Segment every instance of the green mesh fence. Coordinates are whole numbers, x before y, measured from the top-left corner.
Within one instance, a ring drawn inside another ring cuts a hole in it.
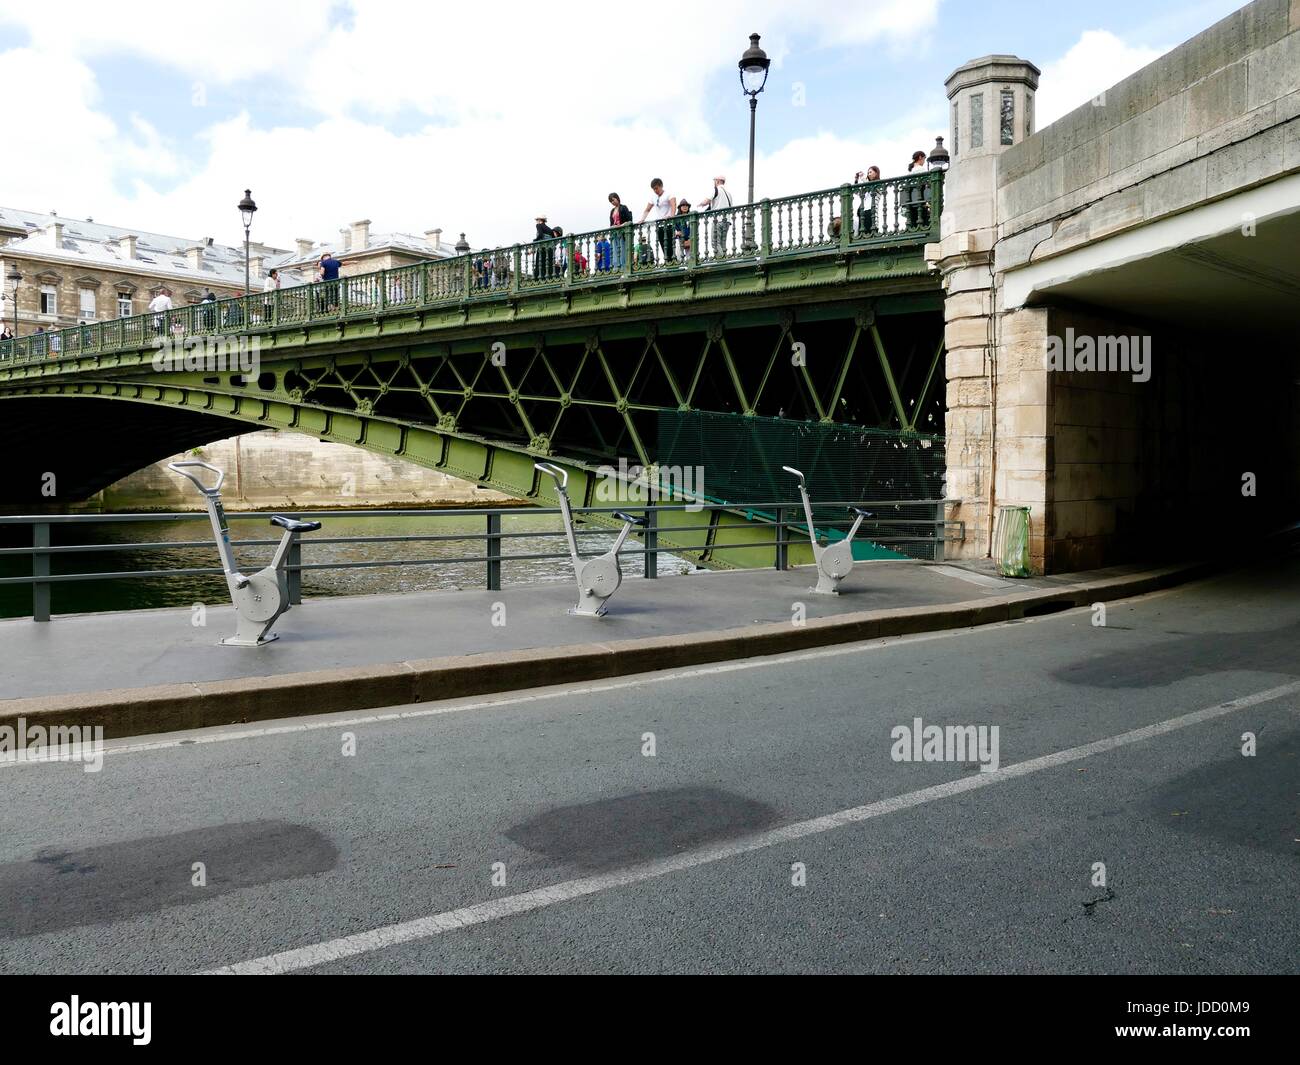
[[[945,462],[944,437],[851,426],[707,412],[659,412],[656,460],[662,467],[700,471],[704,497],[717,502],[787,501],[798,506],[797,480],[781,468],[788,465],[805,473],[819,533],[832,537],[850,522],[843,507],[816,507],[819,500],[872,502],[873,517],[860,530],[861,551],[855,547],[855,557],[905,556],[938,559],[942,529],[933,522],[943,514],[934,502],[943,498]]]

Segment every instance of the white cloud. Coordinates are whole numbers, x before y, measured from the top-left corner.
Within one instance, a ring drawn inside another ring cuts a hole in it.
[[[1040,87],[1036,95],[1037,124],[1042,128],[1079,106],[1083,105],[1164,53],[1168,49],[1130,46],[1111,32],[1102,30],[1091,30],[1084,33],[1063,57],[1043,67]]]
[[[688,8],[612,8],[601,0],[579,0],[556,7],[520,0],[484,5],[414,4],[402,0],[278,3],[231,0],[218,9],[143,0],[125,20],[118,9],[88,0],[56,5],[0,0],[0,24],[21,25],[33,45],[0,53],[2,83],[41,84],[48,123],[28,125],[23,134],[41,167],[12,170],[6,182],[5,203],[183,235],[239,241],[234,200],[250,185],[261,207],[254,236],[287,247],[298,236],[330,240],[351,220],[369,216],[376,231],[442,228],[452,241],[463,228],[475,246],[528,239],[537,209],[571,232],[596,227],[604,219],[607,192],[617,190],[639,215],[651,176],[663,176],[674,194],[695,200],[706,193],[712,173],[726,172],[737,201],[744,197],[746,161],[719,140],[706,117],[706,93],[720,73],[730,80],[750,32],[758,29],[778,71],[798,40],[802,62],[815,62],[818,49],[846,44],[917,45],[935,26],[939,0],[856,0],[794,9],[784,0],[711,3]],[[203,82],[273,84],[283,98],[321,116],[302,125],[269,127],[248,114],[226,118],[194,134],[207,151],[201,166],[185,165],[194,150],[164,137],[141,115],[114,122],[89,65],[100,56],[137,56]],[[895,120],[876,144],[862,144],[816,130],[758,157],[758,197],[838,184],[873,161],[896,173],[911,146],[927,144],[926,135]],[[745,104],[737,91],[734,118],[743,130]],[[405,116],[399,133],[384,127],[397,114]],[[412,114],[428,117],[423,128],[412,129]]]
[[[325,38],[331,4],[317,0],[226,0],[218,5],[170,0],[136,0],[128,6],[94,0],[60,0],[44,3],[27,0],[0,0],[0,23],[21,26],[31,37],[31,46],[44,54],[86,58],[122,54],[147,59],[213,82],[226,83],[292,65],[292,54],[286,56],[286,42],[293,41],[299,55]]]

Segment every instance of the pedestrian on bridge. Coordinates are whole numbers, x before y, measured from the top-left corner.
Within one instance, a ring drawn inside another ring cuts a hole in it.
[[[731,195],[725,186],[725,176],[719,175],[713,178],[713,191],[712,195],[700,201],[699,208],[704,211],[725,210],[734,206]],[[711,227],[711,253],[715,256],[726,254],[726,239],[731,223],[731,215],[725,214],[714,219]],[[702,258],[706,249],[701,248],[700,253]]]
[[[553,252],[549,249],[539,249],[534,250],[533,261],[533,276],[536,281],[549,280],[554,270]],[[536,229],[534,244],[554,239],[554,234],[544,214],[535,217]]]
[[[676,213],[677,202],[676,198],[666,193],[661,178],[655,178],[650,182],[653,197],[644,210],[641,222],[645,222],[648,217],[655,221],[656,239],[665,263],[675,262],[674,249],[674,234],[672,218]]]
[[[876,201],[880,194],[877,190],[863,190],[859,192],[860,202],[857,213],[858,229],[858,237],[864,237],[871,234],[878,213],[876,209]],[[855,177],[855,184],[880,182],[881,173],[877,166],[869,166],[865,173],[859,172]]]
[[[930,209],[929,205],[930,187],[928,183],[923,186],[918,183],[909,186],[903,190],[904,214],[909,228],[924,228],[930,225]],[[923,174],[928,170],[925,151],[918,150],[913,153],[908,169],[909,173]]]
[[[155,313],[152,323],[155,333],[160,336],[164,335],[166,331],[164,313],[172,310],[173,306],[170,291],[163,286],[148,304],[148,310]]]
[[[682,258],[689,258],[691,245],[691,229],[689,218],[692,208],[691,202],[682,199],[677,205],[677,218],[674,224],[674,233],[680,245],[680,253]]]
[[[274,308],[274,293],[279,290],[281,283],[278,269],[273,268],[269,272],[264,284],[263,317],[264,322],[271,322]]]
[[[632,211],[622,203],[619,193],[611,192],[607,198],[611,206],[609,223],[611,227],[620,227],[633,223]],[[628,232],[616,230],[610,234],[610,239],[612,258],[611,265],[614,270],[621,271],[624,265]]]
[[[331,252],[326,251],[321,254],[318,262],[317,275],[317,281],[321,287],[318,296],[317,309],[332,311],[336,310],[338,305],[337,293],[338,283],[342,263],[333,256]]]

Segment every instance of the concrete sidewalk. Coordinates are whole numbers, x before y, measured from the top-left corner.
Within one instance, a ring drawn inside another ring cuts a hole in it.
[[[22,619],[0,621],[0,725],[21,715],[48,724],[103,724],[108,735],[130,735],[203,725],[386,706],[614,676],[849,641],[984,623],[1149,591],[1196,575],[1192,566],[1146,571],[1131,567],[1029,580],[1000,579],[986,570],[904,562],[859,563],[837,598],[810,594],[813,570],[702,572],[651,581],[628,578],[602,620],[567,616],[576,591],[568,580],[503,589],[308,600],[279,619],[280,640],[260,648],[222,647],[215,641],[234,630],[231,606],[209,608],[205,627],[194,627],[189,608],[58,617],[45,625]],[[798,624],[799,603],[807,620]]]

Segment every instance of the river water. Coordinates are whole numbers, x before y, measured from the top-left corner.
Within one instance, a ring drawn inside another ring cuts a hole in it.
[[[322,530],[303,537],[303,565],[432,559],[432,564],[303,571],[304,597],[485,588],[485,562],[457,563],[454,558],[485,556],[486,515],[445,515],[432,510],[420,515],[392,515],[376,511],[324,518]],[[102,545],[112,549],[52,556],[53,574],[194,569],[220,566],[206,514],[199,513],[194,521],[149,520],[118,523],[106,522],[50,526],[53,545]],[[228,597],[223,576],[182,575],[52,583],[52,613],[60,614],[177,606],[225,601]],[[529,537],[523,534],[560,531],[559,517],[523,509],[502,516],[502,554],[565,554],[562,558],[502,561],[502,587],[523,583],[573,581],[573,571],[563,536]],[[277,539],[281,531],[269,524],[269,514],[246,518],[231,513],[231,533],[241,570],[249,573],[269,563],[273,545],[238,547],[242,540]],[[31,585],[0,585],[0,617],[31,616]],[[452,540],[350,544],[313,543],[313,538],[410,536],[437,535],[464,537]],[[0,556],[0,578],[31,574],[27,556]],[[603,531],[579,537],[583,555],[609,548],[615,536]],[[691,563],[667,553],[659,555],[659,574],[668,575],[691,570]],[[30,545],[30,528],[7,529],[3,547]],[[630,555],[622,564],[629,577],[642,572],[642,555]],[[175,542],[208,541],[200,547],[169,546]],[[624,550],[637,550],[640,543],[630,538]],[[142,549],[142,543],[164,544],[160,549]]]

